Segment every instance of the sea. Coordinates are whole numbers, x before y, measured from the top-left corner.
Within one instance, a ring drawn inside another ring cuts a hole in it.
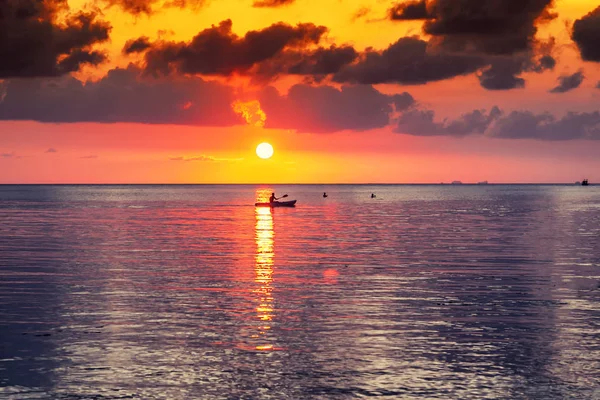
[[[0,399],[319,399],[385,398],[390,399],[600,399],[600,186],[550,185],[4,185],[0,186]],[[295,208],[258,208],[253,205],[272,194],[298,200]]]

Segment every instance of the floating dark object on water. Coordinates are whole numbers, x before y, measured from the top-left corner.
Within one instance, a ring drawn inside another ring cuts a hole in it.
[[[371,198],[376,198],[376,196],[373,192],[371,195]]]
[[[255,203],[256,208],[257,207],[272,207],[270,208],[279,207],[294,207],[296,203],[296,200],[293,200],[289,201],[285,201],[265,202],[261,202]]]
[[[581,184],[583,186],[587,186],[589,185],[588,180],[589,179],[584,179]]]
[[[323,193],[323,198],[327,198],[328,196],[326,192]]]

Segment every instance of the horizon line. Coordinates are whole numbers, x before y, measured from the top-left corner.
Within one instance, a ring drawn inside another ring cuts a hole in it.
[[[448,182],[432,183],[418,182],[408,183],[404,182],[398,183],[381,183],[363,182],[355,183],[339,182],[335,183],[331,182],[325,183],[228,183],[129,183],[70,183],[66,182],[48,183],[0,183],[0,186],[61,186],[73,186],[77,185],[86,186],[115,186],[119,185],[142,186],[192,185],[197,186],[221,186],[230,185],[243,186],[270,185],[289,186],[293,185],[302,186],[344,185],[348,186],[352,185],[359,186],[472,186],[527,185],[569,185],[578,186],[582,183],[579,181],[575,182],[498,182],[490,183],[466,182],[456,183]],[[592,186],[595,184],[591,183],[588,185]]]

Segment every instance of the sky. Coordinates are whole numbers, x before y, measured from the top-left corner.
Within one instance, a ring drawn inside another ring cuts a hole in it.
[[[449,181],[504,183],[568,183],[588,178],[592,183],[600,180],[600,7],[596,0],[402,0],[5,0],[0,3],[0,183],[436,183]],[[255,147],[265,140],[274,146],[274,157],[264,160],[256,156]]]

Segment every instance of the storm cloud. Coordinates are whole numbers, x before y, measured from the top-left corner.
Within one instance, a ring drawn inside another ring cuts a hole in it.
[[[575,21],[573,26],[572,37],[580,50],[581,56],[584,60],[591,61],[600,62],[600,6],[583,17]]]
[[[94,44],[101,43],[109,39],[110,24],[99,19],[96,12],[85,12],[69,13],[67,0],[5,0],[0,3],[0,78],[27,77],[53,77],[79,70],[83,64],[97,65],[107,59],[103,53],[90,49]],[[58,21],[57,15],[59,11],[67,14]]]

